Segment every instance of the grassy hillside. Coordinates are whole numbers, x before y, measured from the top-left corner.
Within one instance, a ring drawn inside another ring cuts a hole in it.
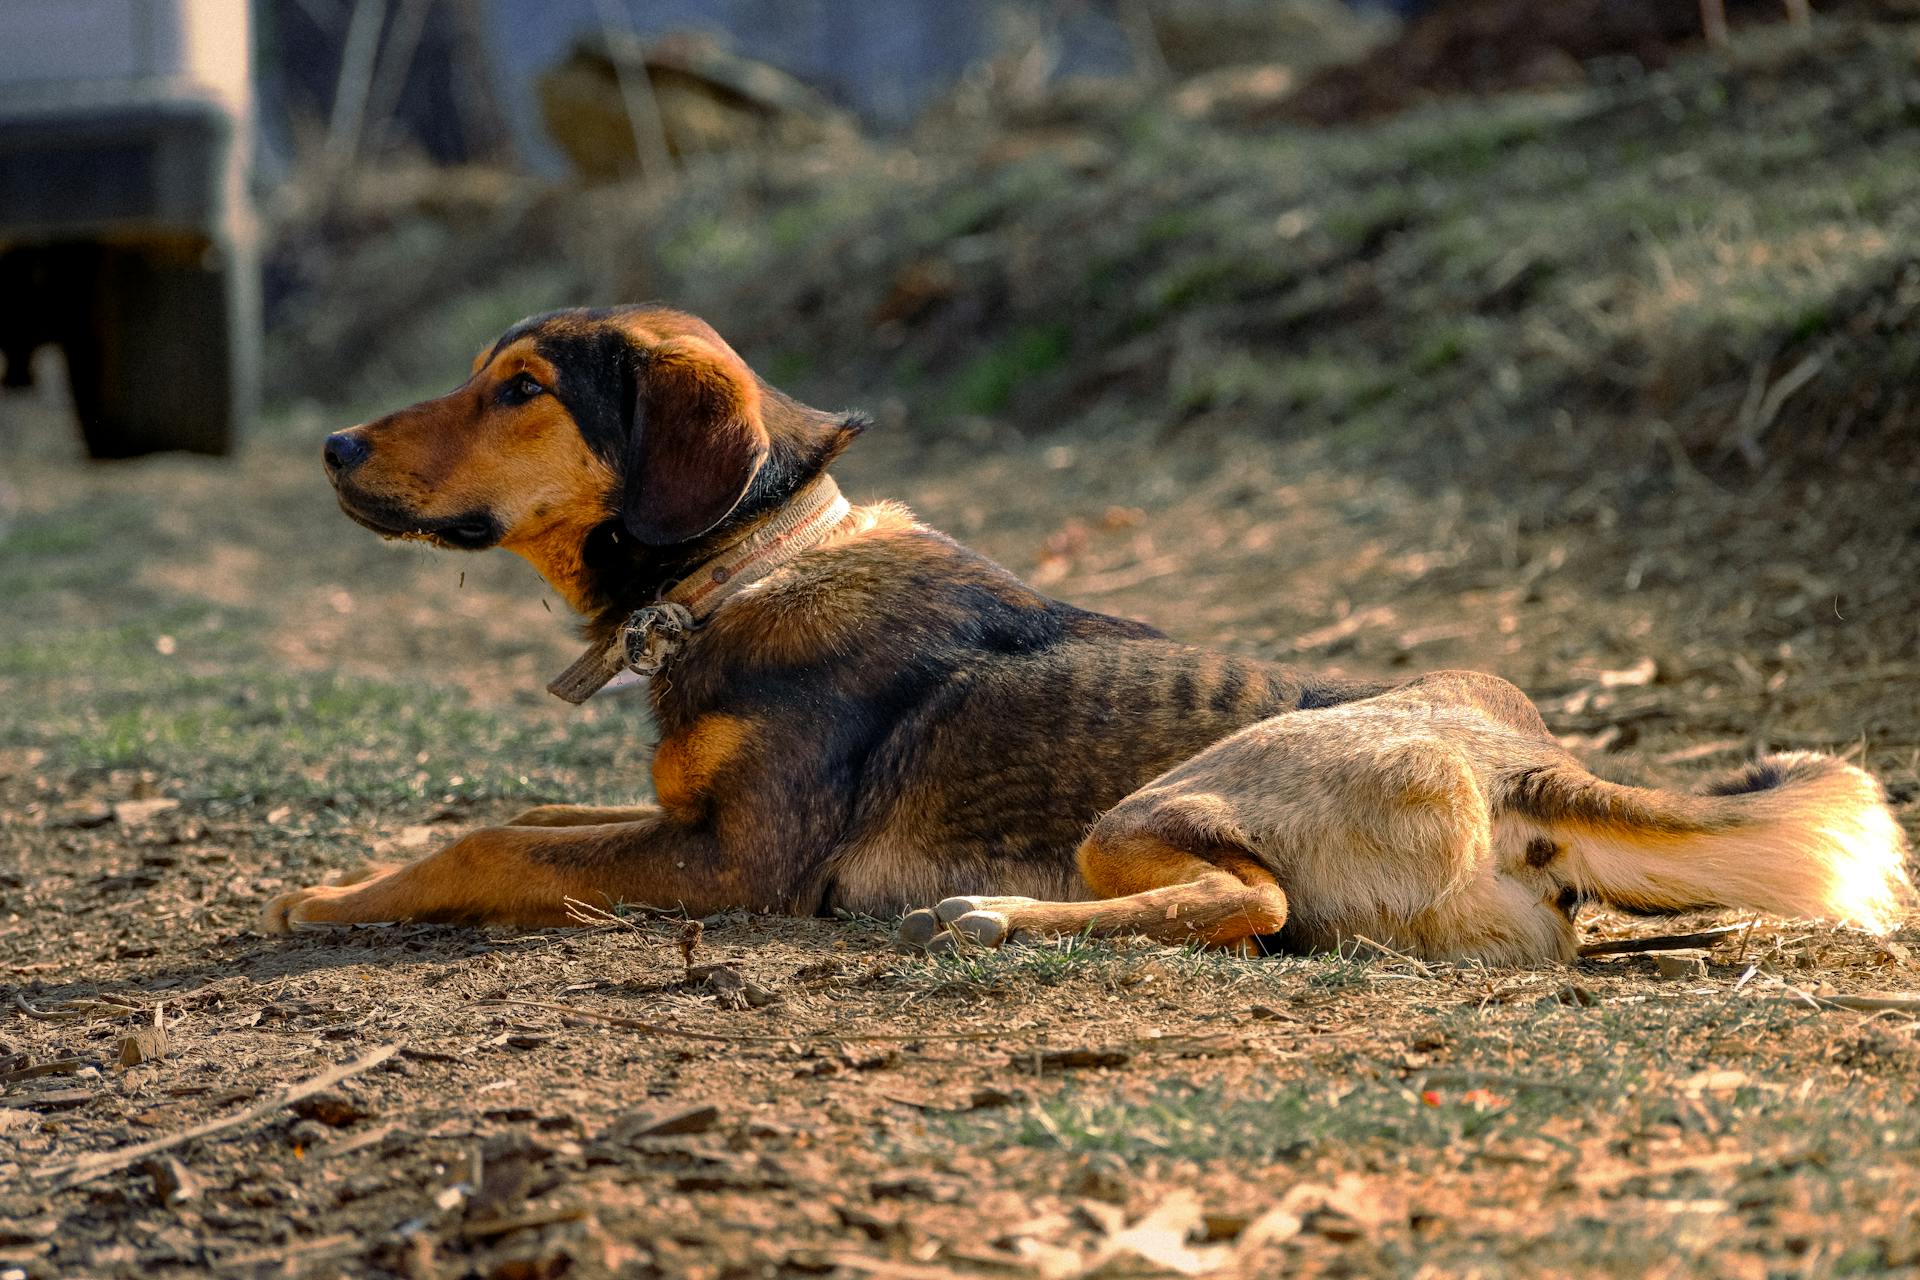
[[[1904,385],[1920,357],[1911,326],[1914,233],[1920,223],[1920,93],[1911,28],[1829,22],[1808,42],[1786,32],[1754,33],[1730,61],[1706,56],[1631,82],[1573,93],[1456,101],[1371,129],[1227,131],[1185,121],[1158,102],[1063,106],[1045,121],[931,131],[910,149],[800,159],[770,171],[698,173],[671,199],[630,191],[500,198],[488,217],[402,218],[377,235],[348,223],[352,254],[320,259],[327,300],[367,299],[282,346],[280,387],[331,390],[334,379],[441,383],[489,331],[524,310],[570,302],[663,296],[712,316],[775,380],[823,395],[902,398],[917,432],[988,418],[1033,433],[1078,426],[1171,435],[1203,426],[1276,438],[1325,437],[1457,477],[1532,437],[1569,476],[1590,469],[1598,442],[1610,467],[1683,451],[1704,467],[1829,450],[1907,421]],[[429,341],[384,342],[398,323]]]

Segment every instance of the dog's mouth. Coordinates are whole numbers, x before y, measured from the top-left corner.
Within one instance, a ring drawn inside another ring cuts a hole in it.
[[[487,512],[475,512],[441,518],[427,518],[397,510],[387,505],[350,497],[342,490],[337,489],[336,497],[342,510],[357,523],[387,539],[417,540],[459,550],[483,550],[497,545],[503,535],[497,520]]]

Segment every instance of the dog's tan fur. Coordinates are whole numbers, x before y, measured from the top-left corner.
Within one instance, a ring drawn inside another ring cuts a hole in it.
[[[285,895],[268,906],[265,927],[407,919],[562,924],[568,898],[686,908],[894,912],[959,892],[902,920],[903,941],[934,946],[1083,931],[1311,950],[1360,934],[1423,956],[1524,964],[1572,955],[1574,910],[1585,895],[1652,912],[1718,904],[1887,929],[1908,892],[1902,838],[1870,776],[1826,756],[1773,756],[1704,797],[1606,784],[1559,747],[1521,691],[1488,675],[1445,671],[1396,686],[1336,681],[1178,644],[1140,624],[1088,613],[1042,597],[1006,572],[881,502],[718,607],[649,691],[662,739],[652,766],[658,804],[620,808],[541,806],[411,864]],[[472,549],[498,545],[527,557],[606,641],[629,611],[776,517],[856,435],[861,422],[808,409],[760,382],[718,334],[694,317],[653,307],[555,313],[520,324],[480,358],[461,389],[330,438],[327,461],[344,510],[377,531]]]
[[[1749,793],[1708,799],[1619,786],[1595,778],[1553,743],[1531,709],[1490,677],[1478,691],[1458,673],[1448,673],[1357,702],[1260,721],[1149,783],[1101,817],[1080,854],[1082,864],[1124,865],[1143,842],[1173,849],[1205,849],[1212,865],[1251,862],[1287,893],[1279,939],[1288,949],[1323,950],[1357,934],[1418,956],[1516,964],[1575,955],[1572,905],[1585,896],[1652,911],[1715,905],[1834,920],[1881,932],[1894,925],[1906,888],[1902,838],[1871,776],[1839,760],[1806,752],[1763,758],[1758,769],[1775,785]],[[1053,904],[1003,900],[974,907],[946,906],[951,926],[976,940],[1077,931],[1089,921]],[[1095,928],[1171,933],[1143,898],[1136,916],[1109,902]],[[1124,889],[1088,874],[1096,892]],[[1217,878],[1225,896],[1251,892]],[[1195,933],[1211,938],[1218,926],[1196,921]]]

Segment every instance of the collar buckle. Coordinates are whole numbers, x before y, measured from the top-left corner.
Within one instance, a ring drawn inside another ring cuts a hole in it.
[[[669,587],[659,599],[632,612],[616,630],[610,643],[596,644],[547,685],[550,692],[570,703],[580,704],[626,672],[645,678],[657,676],[679,657],[701,622],[712,615],[728,597],[742,592],[841,528],[851,516],[851,508],[831,477],[822,472],[776,516]]]
[[[650,677],[659,674],[685,645],[696,625],[692,611],[684,605],[669,601],[659,601],[634,611],[619,629],[618,644],[626,669],[638,675]]]

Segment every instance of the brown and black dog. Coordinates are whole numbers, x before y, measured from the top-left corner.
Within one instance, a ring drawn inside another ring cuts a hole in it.
[[[937,946],[1083,931],[1306,950],[1360,935],[1424,956],[1522,964],[1571,956],[1575,908],[1588,895],[1647,912],[1716,904],[1890,928],[1908,894],[1903,840],[1870,776],[1830,757],[1767,757],[1700,796],[1602,782],[1559,747],[1521,691],[1485,674],[1445,672],[1394,686],[1316,679],[1267,663],[1183,645],[1140,623],[1090,613],[1047,598],[889,502],[848,510],[825,473],[864,422],[804,407],[759,380],[717,333],[696,318],[659,307],[554,312],[518,324],[475,361],[469,380],[451,393],[328,437],[325,462],[344,511],[379,534],[522,554],[586,620],[589,654],[555,689],[582,698],[624,663],[661,673],[648,690],[661,738],[651,770],[658,804],[621,808],[544,806],[464,837],[421,861],[283,895],[266,909],[266,927],[408,920],[564,925],[568,899],[711,911],[902,913],[904,941]]]

